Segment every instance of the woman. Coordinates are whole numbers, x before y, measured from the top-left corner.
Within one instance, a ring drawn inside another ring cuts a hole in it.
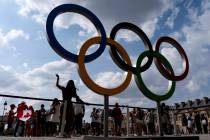
[[[56,97],[53,101],[53,102],[50,107],[50,114],[49,118],[50,117],[49,119],[51,131],[50,133],[53,135],[55,135],[57,132],[57,127],[60,121],[60,103],[58,99]]]
[[[75,114],[74,116],[74,110],[73,106],[72,101],[71,101],[73,97],[77,99],[78,100],[80,100],[80,102],[84,103],[79,97],[76,92],[76,88],[74,84],[74,81],[73,80],[69,80],[66,86],[67,87],[64,87],[60,85],[59,84],[59,79],[60,79],[58,74],[56,74],[57,80],[56,85],[62,92],[62,94],[63,100],[67,101],[66,117],[65,115],[66,121],[65,130],[64,130],[67,135],[67,136],[71,137],[73,126],[74,118]],[[62,119],[63,110],[64,106],[62,103],[61,110],[61,117]],[[60,122],[62,122],[62,121],[60,118]]]

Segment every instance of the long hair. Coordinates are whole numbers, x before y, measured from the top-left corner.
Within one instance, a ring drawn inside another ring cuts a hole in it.
[[[69,91],[73,91],[71,92],[76,93],[76,88],[73,80],[69,80],[66,86],[66,89]]]

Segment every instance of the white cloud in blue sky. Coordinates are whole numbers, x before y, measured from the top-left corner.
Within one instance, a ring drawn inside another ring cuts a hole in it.
[[[69,78],[74,79],[79,90],[78,93],[82,99],[88,102],[103,103],[103,97],[92,92],[81,82],[77,71],[76,64],[64,60],[53,51],[49,45],[45,36],[45,27],[46,17],[53,8],[64,3],[72,3],[81,5],[87,8],[97,15],[102,22],[107,32],[107,37],[112,27],[118,23],[124,21],[130,22],[136,24],[146,32],[154,46],[158,38],[165,35],[173,37],[182,45],[188,56],[190,64],[190,71],[188,76],[185,80],[178,82],[175,94],[166,102],[172,104],[176,102],[184,101],[190,99],[201,98],[204,96],[209,96],[210,85],[210,63],[208,62],[210,58],[210,30],[209,26],[210,12],[210,1],[184,1],[154,0],[142,1],[136,0],[132,1],[126,0],[106,0],[102,1],[94,0],[87,1],[51,0],[9,0],[0,2],[0,77],[1,81],[0,86],[2,92],[26,96],[49,98],[61,97],[60,92],[55,86],[55,73],[60,73],[64,85]],[[84,41],[97,34],[96,30],[91,22],[79,15],[70,13],[60,16],[56,19],[55,28],[56,36],[61,43],[65,48],[77,54]],[[107,50],[104,54],[96,60],[86,65],[91,77],[103,85],[108,86],[113,86],[112,82],[119,83],[124,79],[124,71],[120,70],[111,60]],[[110,98],[110,103],[119,102],[123,104],[144,106],[145,107],[154,106],[153,102],[144,97],[135,84],[133,79],[128,88],[121,94]],[[117,35],[118,40],[128,52],[133,62],[134,66],[138,57],[144,50],[143,44],[137,35],[126,30],[122,30]],[[144,79],[147,85],[159,93],[163,92],[167,89],[168,81],[161,76],[154,65],[153,65],[148,72],[144,73]],[[175,73],[182,71],[181,57],[174,48],[164,43],[161,51],[170,61],[175,70]],[[7,98],[8,102],[19,102],[16,100],[12,100]],[[31,100],[30,104],[37,104],[37,102]],[[95,50],[90,49],[90,53]]]

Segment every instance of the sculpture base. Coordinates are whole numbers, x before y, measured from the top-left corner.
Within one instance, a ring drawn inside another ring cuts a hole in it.
[[[157,136],[145,136],[137,137],[132,136],[116,137],[98,137],[90,136],[86,136],[85,135],[84,140],[132,140],[130,139],[135,140],[135,139],[138,140],[199,140],[199,136],[163,136],[165,137]]]

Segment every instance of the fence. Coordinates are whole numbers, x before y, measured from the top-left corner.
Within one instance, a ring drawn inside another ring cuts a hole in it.
[[[173,134],[176,134],[180,132],[177,132],[178,128],[177,127],[177,117],[179,114],[193,112],[195,109],[206,110],[206,108],[209,108],[209,105],[201,105],[203,106],[195,107],[188,107],[180,109],[170,108],[171,121],[173,126]],[[144,108],[132,106],[125,105],[121,105],[119,106],[122,110],[125,109],[127,110],[123,112],[126,119],[124,124],[125,130],[122,130],[127,132],[123,132],[124,134],[125,135],[135,135],[136,132],[134,132],[131,120],[128,119],[132,116],[130,116],[130,109],[137,108],[139,108],[143,110],[147,110],[151,109],[155,111],[156,114],[156,108]],[[54,99],[39,98],[29,97],[10,95],[4,94],[0,94],[0,97],[8,98],[23,99],[32,100],[36,100],[45,102],[52,102],[53,100]],[[101,126],[107,125],[109,124],[107,131],[108,134],[111,135],[110,129],[112,129],[110,126],[111,122],[113,126],[113,121],[110,116],[108,116],[109,118],[105,124]],[[104,107],[104,104],[87,103],[83,103],[86,105],[86,108],[95,107],[93,106],[100,107]],[[156,122],[155,124],[158,125],[157,121],[157,117],[155,114]],[[3,114],[4,116],[5,111],[5,107],[4,105]],[[113,105],[109,105],[110,108],[115,106]],[[89,117],[91,116],[89,115],[88,117],[86,113],[86,118]],[[91,134],[91,132],[87,133],[84,134]],[[61,102],[63,102],[63,100],[58,100]],[[147,130],[143,130],[148,132],[148,127]],[[76,104],[78,103],[76,102],[72,102]],[[90,125],[90,123],[87,123],[87,125]],[[144,132],[143,134],[149,134]],[[156,129],[156,133],[158,130],[159,129]],[[62,127],[63,129],[64,132],[64,127]],[[101,132],[105,133],[104,131]],[[204,109],[199,109],[202,108]],[[143,126],[146,127],[148,126]],[[103,127],[102,129],[104,130]],[[38,135],[40,134],[35,134]],[[63,116],[65,116],[64,114]],[[146,123],[145,121],[144,123]],[[64,124],[63,122],[62,124]]]

